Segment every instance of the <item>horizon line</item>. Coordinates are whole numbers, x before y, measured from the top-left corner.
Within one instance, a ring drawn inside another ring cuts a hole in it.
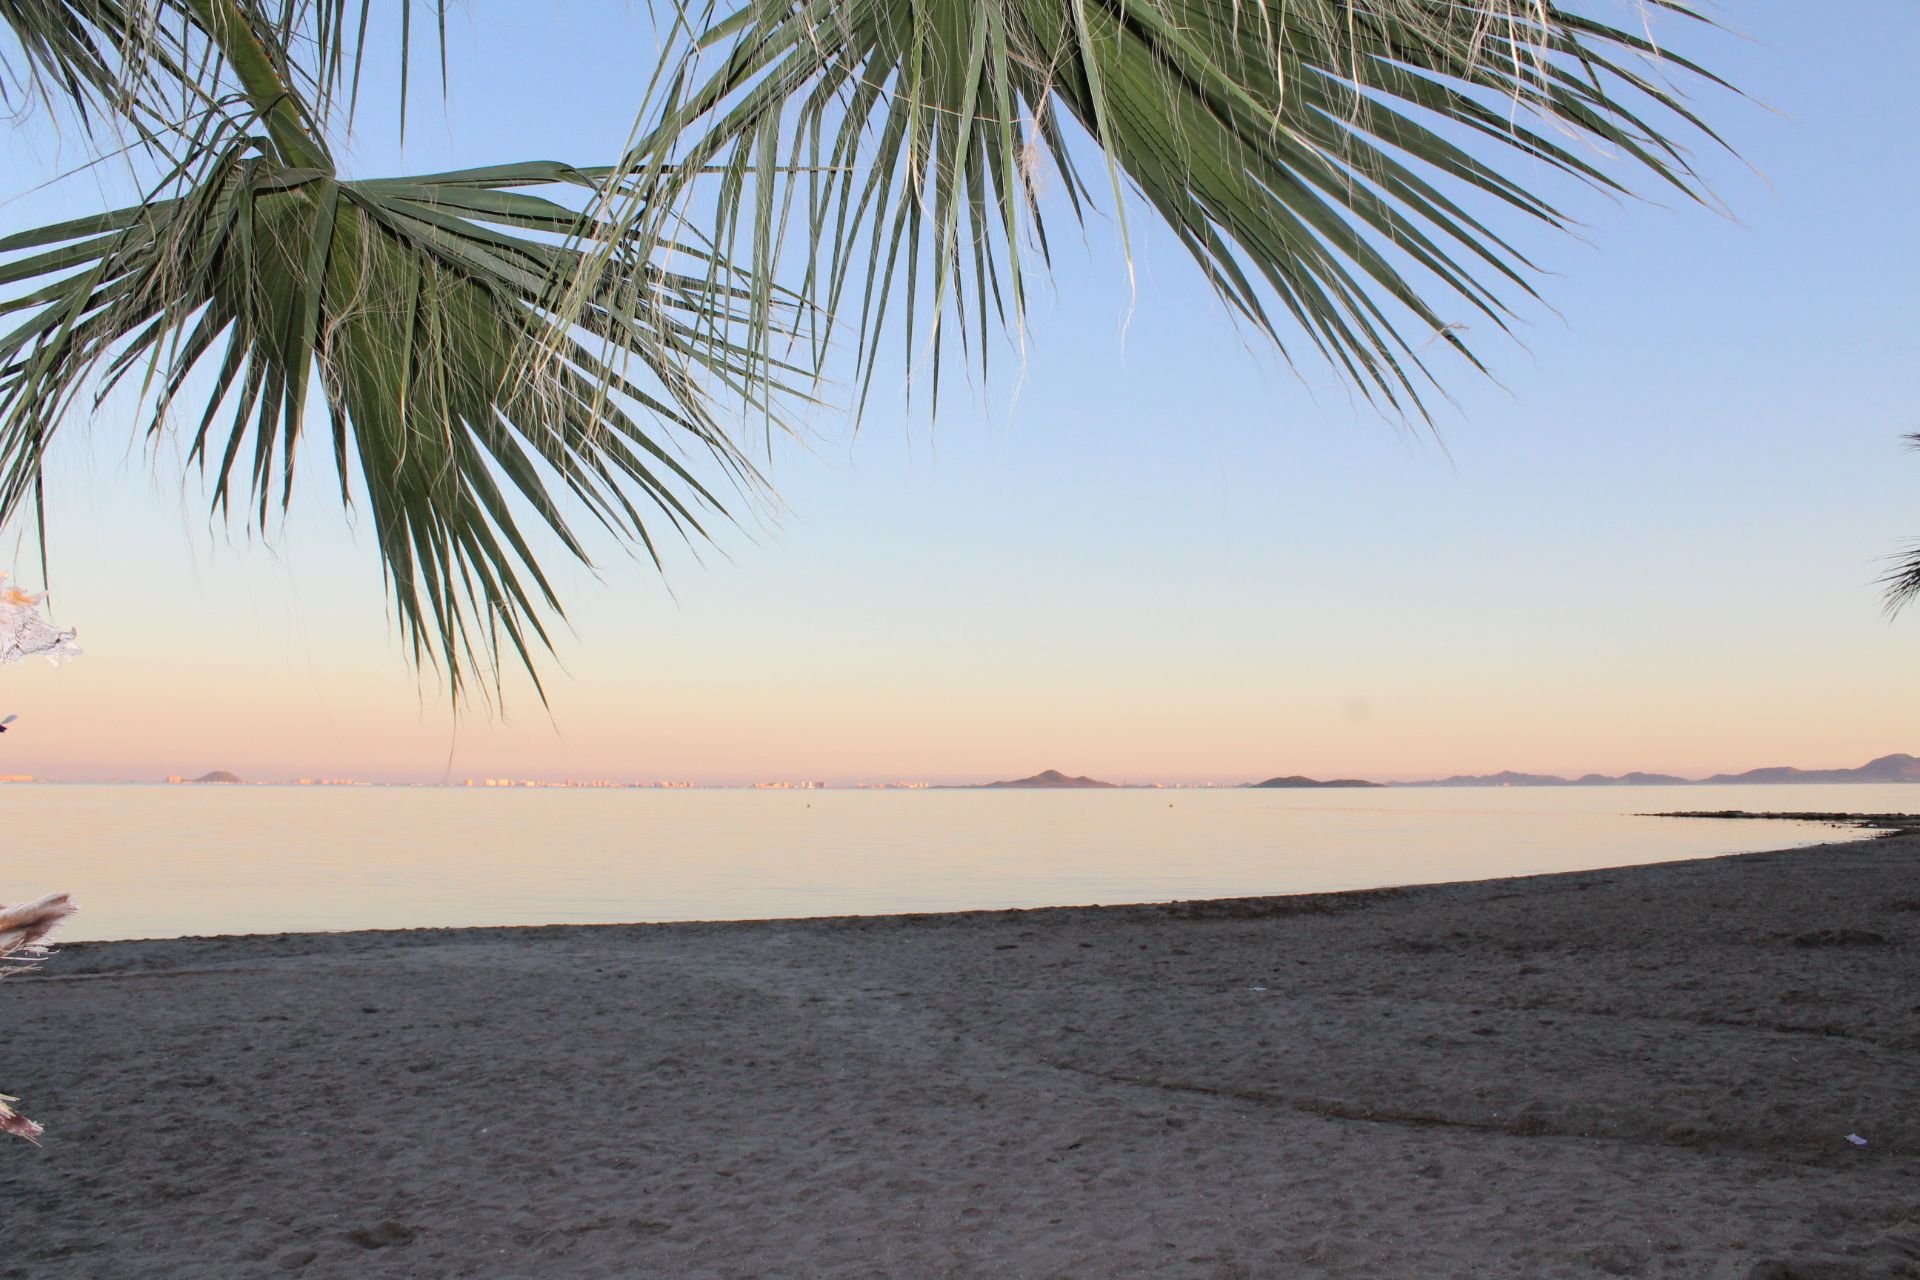
[[[121,785],[365,786],[467,789],[829,790],[991,789],[1052,774],[1067,778],[1063,771],[1048,769],[1020,778],[981,781],[916,778],[823,780],[802,775],[746,780],[650,779],[566,776],[498,776],[464,775],[460,778],[303,776],[274,779],[239,777],[228,770],[214,769],[195,777],[172,773],[161,777],[45,777],[24,772],[0,775],[4,784]],[[1172,780],[1154,779],[1092,780],[1059,788],[1045,783],[1021,789],[1258,789],[1261,782],[1292,782],[1276,789],[1326,790],[1442,786],[1697,786],[1776,771],[1800,774],[1855,773],[1880,762],[1916,759],[1907,752],[1892,752],[1876,756],[1861,765],[1829,768],[1771,765],[1692,778],[1651,770],[1629,770],[1620,774],[1586,773],[1572,776],[1507,769],[1481,774],[1453,774],[1434,778],[1361,779],[1352,777],[1319,779],[1297,774],[1248,775],[1240,781],[1212,778]],[[1651,779],[1645,782],[1624,781],[1635,776]],[[1864,781],[1831,785],[1872,785]]]

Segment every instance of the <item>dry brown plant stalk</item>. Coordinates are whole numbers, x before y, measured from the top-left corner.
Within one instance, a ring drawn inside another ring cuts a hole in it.
[[[0,978],[31,969],[51,953],[46,940],[57,927],[78,909],[66,893],[57,893],[11,906],[0,905]],[[13,1110],[9,1104],[18,1099],[0,1093],[0,1131],[35,1142],[43,1131],[42,1126]]]

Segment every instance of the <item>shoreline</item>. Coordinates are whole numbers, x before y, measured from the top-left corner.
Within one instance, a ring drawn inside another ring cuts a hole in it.
[[[1822,811],[1778,812],[1725,809],[1660,812],[1643,814],[1639,816],[1685,819],[1787,821],[1827,823],[1860,829],[1890,832],[1909,832],[1920,830],[1920,814],[1892,812],[1876,813]]]
[[[1039,913],[1146,910],[1240,903],[1255,904],[1531,881],[1735,859],[1920,833],[1920,815],[1807,812],[1780,813],[1727,810],[1639,814],[1635,817],[1782,820],[1855,831],[1853,835],[1766,850],[1737,849],[1703,856],[1565,870],[1544,870],[1515,875],[1411,882],[1283,893],[1024,906],[958,908],[933,911],[893,911],[740,917],[712,917],[676,920],[470,924],[328,929],[269,929],[245,932],[180,934],[148,937],[54,940],[56,951],[67,953],[89,948],[156,944],[371,935],[485,934],[490,931],[526,932],[553,929],[638,929],[689,926],[795,925],[868,921],[933,921],[950,917],[971,920]]]
[[[48,1131],[44,1147],[0,1151],[0,1195],[16,1245],[0,1277],[225,1276],[1112,1276],[1910,1276],[1920,1269],[1920,836],[1910,832],[1777,851],[1522,877],[1279,897],[790,920],[365,931],[67,944],[40,973],[0,983],[0,1081]]]
[[[347,939],[386,940],[405,945],[435,945],[439,940],[486,941],[490,935],[537,938],[548,934],[643,930],[835,927],[868,925],[1015,924],[1027,920],[1050,922],[1061,916],[1166,917],[1178,919],[1340,914],[1382,901],[1419,893],[1494,888],[1516,889],[1546,881],[1568,880],[1834,848],[1920,834],[1920,824],[1879,826],[1862,820],[1858,836],[1772,850],[1740,850],[1694,858],[1518,875],[1301,892],[1125,902],[977,908],[915,912],[885,912],[686,920],[467,925],[325,930],[277,930],[239,933],[193,934],[154,938],[54,940],[55,958],[109,948],[211,943],[288,942],[304,939]],[[1767,819],[1787,815],[1702,812],[1643,816]],[[1843,818],[1906,817],[1910,815],[1838,815]],[[1793,820],[1821,822],[1825,818],[1802,814]]]

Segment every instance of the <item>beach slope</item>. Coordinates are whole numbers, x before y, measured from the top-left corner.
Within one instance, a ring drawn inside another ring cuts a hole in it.
[[[767,923],[365,933],[72,945],[38,974],[0,983],[0,1078],[49,1129],[43,1148],[0,1147],[1,1276],[12,1277],[1244,1277],[1902,1277],[1920,1273],[1920,842],[1902,836],[1796,851],[1469,885],[1164,906]]]

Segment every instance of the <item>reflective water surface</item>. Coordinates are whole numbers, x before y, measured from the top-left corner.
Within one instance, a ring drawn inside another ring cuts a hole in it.
[[[1674,809],[1920,811],[1920,786],[1415,789],[1350,791],[812,792],[27,785],[0,786],[0,902],[66,889],[84,908],[64,936],[72,940],[367,928],[757,918],[1126,902],[1303,892],[1459,880],[1636,864],[1823,842],[1852,834],[1803,823],[1656,819],[1635,814]]]

